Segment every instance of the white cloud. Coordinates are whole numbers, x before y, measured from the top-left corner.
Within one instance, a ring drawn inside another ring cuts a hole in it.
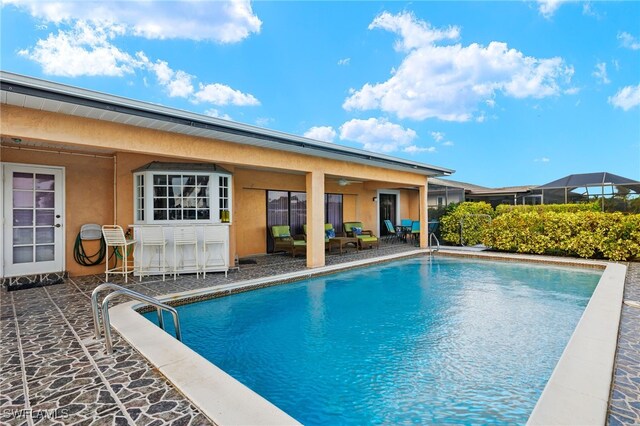
[[[333,127],[329,126],[315,126],[311,128],[306,132],[304,134],[305,137],[322,141],[329,142],[334,142],[335,138],[337,134]]]
[[[620,65],[618,60],[614,59],[611,61],[614,66],[614,69],[615,67],[616,71],[619,71],[620,69]]]
[[[600,84],[608,84],[611,82],[608,77],[607,74],[606,62],[602,62],[596,64],[595,69],[592,75],[598,79]]]
[[[452,146],[455,144],[450,140],[442,142],[445,138],[445,133],[441,132],[434,131],[430,132],[430,134],[435,141],[442,144],[444,146]],[[435,147],[434,150],[435,152]]]
[[[408,147],[417,136],[416,132],[413,130],[391,122],[384,118],[370,118],[366,120],[353,119],[343,124],[340,128],[340,139],[355,141],[361,143],[364,149],[377,152],[389,153],[397,151]]]
[[[110,42],[117,34],[121,34],[121,28],[116,26],[108,27],[95,25],[79,20],[72,29],[67,31],[59,30],[57,34],[52,33],[45,39],[40,39],[33,48],[19,50],[19,54],[40,64],[45,74],[65,76],[69,77],[102,75],[109,76],[121,76],[134,73],[134,70],[142,65],[139,59],[121,50]]]
[[[440,132],[433,131],[429,133],[435,141],[438,142],[442,141],[444,139],[445,135],[444,133]]]
[[[569,95],[574,95],[579,93],[581,89],[577,87],[571,87],[569,88],[564,90],[563,93]]]
[[[209,109],[204,111],[204,114],[208,116],[216,118],[220,118],[226,120],[232,121],[232,119],[229,115],[225,113],[221,113],[219,110],[215,109]]]
[[[555,13],[562,3],[566,2],[568,0],[537,0],[538,6],[538,10],[541,15],[547,19],[550,19]]]
[[[194,103],[207,102],[216,105],[220,105],[253,106],[260,105],[260,103],[253,95],[244,93],[238,90],[233,89],[226,85],[218,83],[208,84],[204,84],[200,83],[198,91],[194,94],[193,101]]]
[[[71,29],[65,30],[59,29],[56,34],[50,33],[47,38],[38,40],[35,46],[21,50],[17,54],[38,63],[46,74],[70,77],[89,76],[107,76],[120,77],[138,72],[151,72],[170,97],[189,98],[193,103],[206,102],[219,105],[259,105],[259,101],[253,96],[219,83],[207,84],[200,83],[198,92],[194,94],[193,80],[197,78],[183,70],[173,70],[166,61],[157,60],[153,63],[142,50],[134,54],[123,51],[114,44],[116,37],[126,35],[123,25],[104,24],[79,20]],[[143,85],[149,88],[149,81],[143,75]],[[52,9],[55,4],[50,2]]]
[[[493,99],[498,92],[513,98],[542,98],[562,94],[561,83],[571,79],[573,68],[566,66],[561,58],[540,59],[526,56],[521,52],[507,47],[506,43],[492,42],[486,47],[474,43],[468,46],[456,45],[435,45],[433,41],[457,38],[459,32],[455,27],[444,30],[435,30],[409,13],[391,15],[385,12],[373,21],[369,28],[384,28],[397,32],[401,37],[395,47],[408,52],[401,64],[387,81],[380,83],[365,83],[360,90],[351,89],[349,97],[342,103],[345,110],[364,110],[377,109],[395,114],[399,117],[420,120],[435,118],[448,121],[470,121],[480,104]]]
[[[420,147],[416,145],[411,145],[406,147],[401,151],[408,153],[418,153],[423,152],[434,153],[436,152],[436,148],[432,146],[430,147]]]
[[[583,15],[588,16],[590,16],[599,20],[603,19],[604,15],[598,12],[591,1],[588,1],[583,3],[582,11]]]
[[[417,20],[413,14],[406,12],[397,15],[393,15],[388,12],[383,12],[369,25],[368,29],[384,29],[399,34],[402,38],[396,42],[395,47],[397,50],[406,52],[443,40],[454,40],[458,39],[460,35],[460,31],[458,27],[452,27],[442,30],[432,28],[429,23]]]
[[[193,94],[194,90],[192,81],[195,77],[181,70],[175,71],[171,69],[166,61],[157,60],[155,63],[151,63],[143,54],[138,55],[144,59],[148,69],[155,74],[159,83],[166,88],[167,92],[170,97],[178,97],[187,98]]]
[[[640,48],[640,42],[634,37],[630,34],[626,32],[621,32],[617,34],[617,39],[620,40],[622,46],[633,50],[639,50]]]
[[[546,163],[550,162],[550,158],[546,157],[540,157],[542,158],[538,158],[534,159],[534,162],[539,162]]]
[[[275,121],[273,118],[267,117],[257,117],[255,121],[256,125],[260,126],[261,127],[266,127]]]
[[[640,105],[640,84],[634,86],[627,86],[621,89],[613,96],[608,98],[608,102],[615,107],[623,109],[625,112],[632,108]]]
[[[344,59],[340,59],[337,64],[340,65],[349,65],[350,61],[351,58],[342,58]]]
[[[127,34],[153,39],[181,39],[206,40],[222,43],[233,43],[241,41],[254,33],[259,33],[262,21],[252,12],[250,0],[213,1],[130,1],[125,3],[117,0],[87,1],[49,1],[27,0],[3,0],[3,4],[13,4],[28,11],[34,17],[57,24],[68,23],[78,20],[106,22],[120,24],[126,28]]]

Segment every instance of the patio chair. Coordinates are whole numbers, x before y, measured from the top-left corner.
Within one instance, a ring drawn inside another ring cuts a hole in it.
[[[274,252],[283,251],[290,253],[294,257],[298,254],[306,254],[306,241],[304,240],[294,239],[292,235],[291,236],[290,226],[286,225],[279,225],[277,226],[272,226],[269,228],[274,241]]]
[[[411,227],[410,234],[411,232],[411,237],[415,244],[419,244],[420,234],[420,222],[418,221],[413,221]]]
[[[151,272],[161,273],[163,281],[165,280],[165,274],[167,269],[166,252],[167,240],[164,231],[164,227],[160,226],[143,226],[139,228],[140,240],[140,252],[139,267],[138,271],[141,282],[144,276],[148,276]],[[152,266],[153,261],[157,255],[157,265]],[[144,256],[147,249],[151,252],[148,255]]]
[[[409,235],[410,234],[413,221],[410,219],[401,219],[400,225],[396,227],[398,238],[406,242],[408,234]]]
[[[393,241],[399,238],[399,236],[396,230],[396,229],[390,220],[386,219],[384,222],[387,232],[386,239],[388,243],[389,240]]]
[[[103,225],[101,229],[107,248],[108,253],[110,247],[114,248],[112,254],[105,262],[105,278],[108,283],[110,274],[118,274],[123,276],[126,284],[128,281],[128,274],[134,271],[133,262],[129,258],[133,251],[133,247],[137,241],[133,240],[127,240],[122,228],[117,225]],[[111,256],[114,258],[114,264],[112,268],[109,267]]]
[[[195,226],[178,226],[173,228],[173,276],[176,281],[177,274],[183,272],[195,272],[198,279],[200,271],[200,265],[198,253],[198,240]],[[187,248],[192,253],[188,253]]]
[[[226,253],[228,253],[227,245],[227,241],[221,231],[221,227],[213,225],[203,226],[202,254],[201,265],[203,277],[206,278],[207,269],[214,269],[223,270],[226,278],[228,273],[228,267],[226,259]]]
[[[373,234],[371,230],[363,230],[363,222],[344,222],[343,226],[346,236],[351,237],[358,237],[358,244],[361,249],[365,247],[374,247],[379,248],[379,241],[378,237]]]
[[[335,230],[332,224],[327,222],[324,226],[325,234],[325,249],[328,249],[329,247],[330,238],[333,238],[337,236],[341,236]],[[307,226],[305,223],[303,226],[304,238],[306,242],[307,239]],[[333,231],[332,233],[329,231]]]

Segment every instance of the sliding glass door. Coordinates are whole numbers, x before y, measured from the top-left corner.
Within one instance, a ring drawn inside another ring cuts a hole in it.
[[[306,222],[306,192],[277,191],[267,190],[267,227],[269,230],[271,226],[286,225],[290,226],[292,235],[301,235],[304,233],[303,226]],[[325,223],[332,223],[337,232],[341,232],[343,220],[343,201],[342,194],[325,194]],[[273,252],[273,239],[270,232],[267,232],[267,252]]]

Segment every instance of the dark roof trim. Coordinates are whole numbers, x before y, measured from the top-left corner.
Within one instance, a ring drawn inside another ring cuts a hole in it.
[[[343,149],[319,143],[315,140],[298,137],[289,137],[285,134],[277,135],[272,131],[261,133],[257,127],[256,130],[240,128],[232,123],[225,125],[223,120],[214,120],[198,114],[187,113],[190,117],[185,117],[185,112],[174,109],[136,101],[137,106],[125,104],[126,99],[93,91],[93,97],[89,96],[89,90],[84,96],[79,93],[72,93],[78,89],[71,86],[57,87],[63,85],[33,78],[2,72],[0,76],[0,90],[88,107],[134,116],[146,118],[208,130],[217,131],[229,134],[271,142],[276,144],[294,146],[319,151],[330,154],[345,156],[368,161],[372,161],[416,171],[420,171],[429,176],[450,175],[454,170],[379,155],[365,151],[352,149]],[[7,81],[7,77],[15,77],[15,80]],[[27,83],[18,81],[18,79],[27,80]]]
[[[165,162],[154,161],[131,171],[134,173],[146,171],[179,171],[202,172],[211,172],[227,174],[231,175],[231,172],[213,163],[187,163]]]
[[[623,186],[633,186],[640,185],[640,182],[607,172],[572,174],[543,185],[537,187],[536,189],[559,189],[570,188],[587,187],[608,185]]]

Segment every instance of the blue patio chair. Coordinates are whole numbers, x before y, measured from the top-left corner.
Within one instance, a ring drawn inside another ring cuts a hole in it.
[[[396,230],[397,232],[398,238],[406,242],[407,236],[410,233],[413,221],[410,219],[401,219],[400,225],[398,226]]]
[[[429,221],[428,224],[429,225],[428,232],[430,234],[434,233],[437,231],[439,223],[439,221],[435,220],[433,221]]]
[[[398,233],[396,232],[396,228],[395,228],[390,220],[387,219],[383,221],[386,227],[387,233],[385,237],[387,241],[392,240],[392,241],[398,239]]]
[[[419,243],[420,235],[420,222],[418,221],[413,221],[411,225],[411,231],[410,231],[412,239],[416,245]]]

